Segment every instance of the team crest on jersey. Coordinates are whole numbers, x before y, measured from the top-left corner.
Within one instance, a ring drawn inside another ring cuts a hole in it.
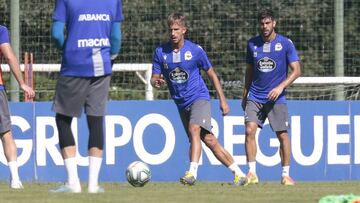
[[[265,58],[261,58],[257,63],[257,67],[259,71],[264,72],[269,72],[273,71],[276,67],[276,62],[272,59],[268,57],[263,57]]]
[[[192,58],[192,53],[190,51],[186,51],[184,56],[185,60],[191,60]]]
[[[282,50],[282,46],[281,43],[276,43],[275,47],[275,51],[281,51]]]
[[[189,74],[184,70],[178,67],[177,67],[169,73],[169,77],[172,82],[179,83],[179,84],[184,83],[188,80],[189,76]]]

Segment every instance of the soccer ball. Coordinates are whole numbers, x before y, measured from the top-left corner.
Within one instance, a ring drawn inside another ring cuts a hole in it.
[[[150,169],[146,163],[139,161],[134,161],[127,167],[126,174],[127,181],[133,186],[136,187],[142,187],[151,180],[151,173]]]

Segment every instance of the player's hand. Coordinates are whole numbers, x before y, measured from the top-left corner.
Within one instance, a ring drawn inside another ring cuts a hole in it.
[[[35,92],[32,88],[25,84],[23,84],[20,86],[21,88],[24,92],[28,99],[31,99],[35,97]]]
[[[220,104],[220,108],[222,112],[222,115],[225,116],[226,115],[230,112],[230,108],[228,104],[226,103],[228,102],[221,102]]]
[[[280,95],[283,91],[283,88],[278,86],[278,87],[275,88],[270,91],[267,97],[268,97],[268,99],[272,101],[276,101]]]
[[[152,78],[151,81],[152,86],[156,88],[160,88],[165,84],[165,80],[161,78]]]

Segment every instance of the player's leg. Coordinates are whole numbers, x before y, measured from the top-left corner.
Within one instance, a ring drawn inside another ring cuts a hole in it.
[[[196,180],[197,176],[197,172],[198,164],[201,154],[202,150],[200,135],[201,128],[199,125],[195,124],[189,124],[188,130],[188,134],[190,142],[190,150],[189,148],[190,156],[190,165],[189,172],[191,172],[195,178]]]
[[[264,105],[253,101],[247,101],[247,104],[245,110],[245,148],[249,170],[248,174],[247,175],[248,180],[246,185],[249,184],[255,184],[259,182],[256,171],[256,156],[257,152],[256,137],[256,132],[258,127],[262,128],[262,126],[266,118],[266,113],[263,109]]]
[[[245,125],[245,146],[247,161],[249,165],[249,172],[254,173],[256,173],[256,156],[257,152],[256,137],[255,138],[258,125],[258,124],[254,122],[248,121]]]
[[[59,135],[59,143],[63,159],[75,158],[76,154],[76,149],[74,137],[71,128],[72,117],[60,114],[56,114],[55,119]]]
[[[229,169],[234,175],[234,184],[237,185],[242,185],[246,181],[245,176],[245,175],[240,168],[235,162],[233,158],[227,150],[221,145],[220,144],[215,136],[210,132],[204,129],[202,129],[202,131],[201,136],[202,140],[220,162],[224,165],[229,168]]]
[[[103,119],[106,113],[106,107],[110,82],[110,76],[104,76],[102,77],[98,77],[92,78],[87,97],[85,104],[85,112],[87,115],[87,120],[89,132],[88,152],[89,154],[89,172],[88,193],[100,193],[105,192],[103,188],[99,186],[98,179],[101,167],[104,141],[104,134]]]
[[[18,174],[17,152],[17,148],[13,138],[10,130],[4,133],[0,133],[0,135],[4,151],[4,154],[7,160],[10,173],[11,177],[10,186],[13,189],[22,189],[23,187]]]
[[[12,134],[10,130],[9,131],[2,133],[0,133],[1,140],[3,145],[4,153],[5,156],[8,162],[15,161],[16,161],[17,157],[16,149],[17,151],[16,145],[12,136]]]
[[[277,131],[276,134],[279,140],[280,144],[280,152],[281,162],[282,166],[289,166],[290,164],[290,159],[291,149],[289,136],[287,131]],[[281,175],[289,175],[288,171],[283,171],[283,174]]]
[[[281,183],[285,185],[294,185],[295,183],[292,179],[289,174],[290,166],[291,146],[289,137],[287,131],[277,131],[276,134],[279,140],[280,144],[280,153],[282,168],[282,178]]]
[[[197,176],[198,164],[200,158],[201,152],[200,126],[195,124],[190,124],[191,110],[192,109],[185,109],[183,110],[179,110],[179,113],[185,130],[186,130],[188,138],[190,144],[189,149],[189,157],[190,163],[188,171],[186,171],[184,176],[180,178],[180,182],[186,185],[191,185],[195,184]]]
[[[11,132],[11,124],[10,115],[7,98],[6,93],[4,90],[0,90],[0,136],[2,143],[5,157],[6,157],[11,176],[10,187],[13,189],[22,189],[23,187],[18,174],[17,152],[17,148]]]
[[[249,170],[247,174],[247,180],[245,184],[242,184],[245,186],[249,184],[257,184],[259,181],[256,170],[256,156],[257,152],[256,137],[256,133],[258,126],[258,124],[254,122],[249,121],[245,123],[245,148],[248,166]]]
[[[75,140],[71,128],[72,117],[60,114],[56,114],[56,123],[59,135],[59,143],[63,159],[64,159],[64,164],[67,174],[67,182],[62,186],[56,189],[50,190],[52,192],[66,192],[77,193],[81,192],[81,188],[80,181],[78,174],[76,155],[76,149]]]
[[[288,119],[288,110],[286,104],[275,104],[271,110],[269,112],[268,116],[270,124],[273,130],[274,131],[275,131],[280,143],[280,153],[282,168],[282,178],[281,183],[285,185],[293,185],[295,184],[293,180],[291,178],[289,174],[290,167],[291,147],[290,141],[287,129],[289,128]]]
[[[212,152],[215,156],[221,163],[227,167],[228,167],[235,162],[234,161],[232,157],[220,144],[215,136],[211,133],[205,130],[202,130],[207,132],[202,133],[202,140],[205,144]]]
[[[56,123],[59,135],[59,143],[68,177],[66,184],[56,189],[50,190],[52,192],[66,192],[77,193],[81,192],[81,188],[80,181],[78,175],[76,155],[76,150],[75,140],[71,130],[71,126],[72,118],[80,116],[84,105],[88,87],[89,85],[89,79],[72,77],[66,77],[60,76],[59,80],[57,81],[54,100],[52,109],[56,112]]]
[[[88,192],[93,193],[104,192],[103,188],[101,188],[98,184],[98,178],[101,167],[102,162],[103,146],[104,141],[103,140],[103,116],[87,116],[87,119],[89,131],[89,141],[88,145],[89,157],[89,173],[88,188]]]

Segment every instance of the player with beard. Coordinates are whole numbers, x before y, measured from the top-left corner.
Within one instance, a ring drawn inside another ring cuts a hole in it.
[[[255,136],[258,127],[261,129],[267,117],[270,125],[280,142],[280,153],[282,169],[282,176],[281,183],[285,185],[295,185],[289,174],[291,150],[290,147],[290,141],[287,129],[289,128],[288,117],[288,109],[286,103],[286,88],[290,86],[301,74],[299,59],[294,45],[291,40],[275,32],[276,22],[272,11],[268,9],[259,11],[258,20],[260,28],[260,35],[250,39],[247,44],[245,85],[243,92],[242,108],[245,112],[245,134],[246,138],[245,145],[249,171],[247,175],[247,180],[244,185],[258,183],[259,180],[256,174],[256,158],[257,148]],[[292,71],[288,76],[288,66]]]

